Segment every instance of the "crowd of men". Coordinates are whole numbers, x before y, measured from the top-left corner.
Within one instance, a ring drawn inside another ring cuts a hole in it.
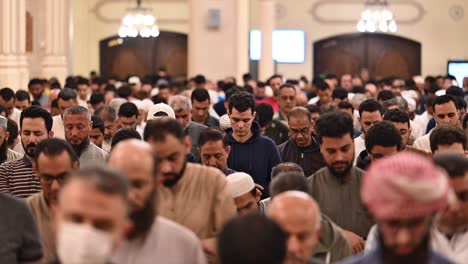
[[[468,116],[466,112],[468,97],[468,76],[460,86],[452,76],[416,77],[408,80],[392,77],[374,81],[363,71],[361,76],[330,74],[312,79],[287,80],[276,74],[263,83],[245,74],[241,83],[231,76],[214,84],[199,74],[188,81],[173,79],[162,69],[156,76],[105,79],[92,73],[89,79],[79,76],[70,76],[62,86],[57,80],[31,79],[27,90],[0,88],[0,207],[4,209],[0,222],[0,263],[129,264],[161,263],[284,264],[335,263],[468,263]]]

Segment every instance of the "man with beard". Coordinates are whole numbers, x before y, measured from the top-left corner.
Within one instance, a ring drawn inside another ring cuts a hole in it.
[[[361,126],[362,130],[362,134],[354,139],[354,145],[355,149],[354,156],[354,165],[356,165],[359,156],[361,152],[365,150],[365,137],[368,130],[376,123],[382,120],[383,109],[381,104],[377,100],[373,99],[367,99],[359,105],[359,122]]]
[[[187,155],[190,151],[191,146],[190,139],[184,132],[184,128],[177,120],[167,117],[163,117],[148,121],[145,127],[144,140],[149,142],[160,161],[158,171],[162,184],[158,192],[158,211],[160,215],[168,218],[192,230],[203,243],[204,250],[208,253],[215,254],[215,239],[224,223],[236,214],[236,209],[232,197],[229,192],[225,175],[219,170],[214,168],[187,162]],[[211,264],[214,258],[211,254],[209,259]]]
[[[92,129],[92,125],[91,116],[86,108],[79,106],[72,106],[65,111],[63,120],[65,129],[65,135],[66,139],[71,145],[79,157],[80,166],[84,167],[93,164],[99,164],[104,163],[107,157],[108,153],[90,142],[89,134]]]
[[[8,143],[9,133],[7,129],[8,123],[8,119],[2,116],[0,116],[0,147],[0,164],[4,163],[5,162],[21,159],[22,155],[19,153],[14,151],[9,148]]]
[[[108,164],[126,174],[130,185],[129,195],[130,205],[130,218],[133,223],[133,228],[127,235],[126,239],[117,251],[113,259],[113,263],[120,264],[169,263],[178,263],[183,264],[187,263],[202,264],[206,262],[200,243],[196,236],[188,229],[173,222],[166,218],[157,215],[155,207],[156,202],[157,170],[157,164],[150,145],[144,142],[132,139],[118,144],[112,151],[109,157]]]
[[[52,208],[57,206],[58,194],[64,182],[68,176],[73,170],[78,168],[78,158],[70,145],[64,140],[52,138],[41,141],[37,146],[34,154],[33,167],[34,171],[39,178],[42,191],[31,196],[26,199],[26,203],[30,208],[38,227],[43,249],[43,257],[40,263],[48,263],[56,258],[56,248],[55,233],[52,227]]]
[[[53,122],[52,131],[54,132],[54,136],[57,138],[64,139],[65,141],[65,131],[64,127],[63,118],[65,110],[72,106],[78,105],[77,96],[76,92],[73,89],[69,88],[64,88],[64,89],[60,91],[57,98],[58,100],[58,108],[59,106],[60,115],[53,116]]]
[[[314,123],[310,112],[305,107],[294,107],[288,114],[288,121],[289,125],[290,139],[284,143],[278,146],[282,162],[292,162],[298,164],[303,169],[306,176],[309,176],[326,165],[320,152],[320,148],[315,133],[313,133],[314,129]]]
[[[7,193],[21,198],[25,198],[40,191],[41,190],[39,180],[33,171],[32,166],[32,160],[36,146],[41,141],[53,136],[52,127],[52,117],[46,110],[39,106],[31,106],[22,111],[20,119],[20,129],[21,141],[25,154],[22,159],[4,163],[0,167],[0,192]]]
[[[111,144],[112,138],[116,132],[117,131],[116,118],[116,112],[113,107],[108,106],[104,106],[102,107],[97,109],[94,113],[94,115],[99,117],[104,123],[104,138],[102,144],[102,149],[109,152],[111,149]]]
[[[451,195],[451,189],[447,176],[428,159],[418,154],[407,152],[402,152],[373,163],[363,179],[362,187],[360,192],[363,202],[376,220],[378,232],[374,248],[367,253],[345,262],[349,264],[362,263],[416,263],[420,264],[439,263],[453,263],[436,253],[430,248],[431,238],[430,231],[435,213],[445,207]],[[460,263],[467,263],[465,259]]]
[[[308,178],[309,186],[309,190],[312,196],[317,202],[325,215],[329,216],[333,221],[343,229],[343,233],[350,243],[354,253],[362,251],[364,247],[364,239],[367,235],[373,223],[372,219],[366,212],[359,195],[362,178],[364,171],[353,166],[354,155],[353,126],[353,120],[348,114],[341,112],[332,112],[321,116],[317,121],[316,128],[321,152],[327,165]]]

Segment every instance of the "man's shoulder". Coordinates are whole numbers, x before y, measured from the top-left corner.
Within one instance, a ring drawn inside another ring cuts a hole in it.
[[[6,170],[18,168],[20,166],[24,165],[24,162],[22,158],[19,159],[5,162],[0,165],[0,170]]]
[[[30,207],[34,207],[39,205],[41,201],[43,193],[41,191],[30,196],[25,199],[25,203]]]
[[[108,156],[108,152],[107,152],[104,150],[95,145],[94,143],[90,142],[90,149],[89,147],[90,152],[96,153],[97,154],[103,156],[103,158],[106,158]]]
[[[205,181],[209,181],[219,179],[225,179],[225,176],[223,172],[216,168],[199,164],[195,163],[188,162],[187,164],[186,171],[193,175],[200,175],[199,179],[204,179]]]
[[[13,220],[14,219],[19,215],[23,215],[29,213],[29,209],[24,201],[10,195],[2,193],[0,193],[0,206],[2,207],[4,212],[9,212],[6,215],[10,216]]]
[[[207,128],[207,126],[191,121],[189,126],[189,130],[198,131],[199,131],[203,130]]]
[[[309,176],[308,175],[307,182],[311,183],[318,180],[322,179],[329,176],[330,174],[327,166],[324,167],[318,170],[313,174]]]
[[[198,245],[199,241],[196,235],[189,229],[177,223],[166,218],[161,216],[157,216],[155,220],[155,226],[156,228],[155,233],[159,235],[165,234],[164,237],[171,237],[181,242],[191,243],[194,245]]]

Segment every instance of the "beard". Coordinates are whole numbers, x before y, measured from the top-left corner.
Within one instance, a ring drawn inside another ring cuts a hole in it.
[[[156,191],[154,188],[147,201],[145,203],[142,208],[136,210],[130,213],[129,217],[133,223],[134,227],[128,235],[128,239],[134,239],[142,237],[144,239],[149,232],[155,219],[156,213]]]
[[[187,162],[187,157],[185,157],[184,163],[182,168],[180,172],[178,173],[167,173],[163,174],[163,177],[166,178],[166,177],[170,179],[164,180],[163,185],[166,187],[171,187],[175,185],[182,177],[185,171]]]
[[[8,152],[8,144],[7,140],[4,140],[4,141],[0,147],[0,164],[5,163],[3,162],[7,161],[8,155],[7,156]]]
[[[25,152],[25,154],[29,157],[33,157],[34,155],[35,147],[38,145],[34,143],[30,143],[25,146],[22,140],[21,143]],[[31,149],[32,147],[32,151]]]
[[[340,161],[334,162],[330,165],[328,165],[328,167],[332,175],[333,175],[339,179],[344,180],[351,170],[353,166],[354,154],[352,159],[351,162],[343,160],[344,161]],[[340,167],[344,167],[343,169],[339,169],[335,168],[338,166]]]
[[[70,144],[74,150],[78,157],[81,156],[82,152],[88,147],[90,143],[90,139],[88,138],[86,138],[86,139],[81,142],[83,143],[77,144]]]

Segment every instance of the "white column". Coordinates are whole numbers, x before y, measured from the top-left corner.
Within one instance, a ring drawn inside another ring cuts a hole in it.
[[[274,62],[272,58],[272,33],[275,27],[275,15],[276,17],[275,8],[275,0],[260,0],[260,15],[259,13],[260,21],[260,28],[262,36],[262,57],[259,63],[259,79],[264,80],[268,79],[274,72]]]
[[[249,0],[234,0],[237,4],[236,8],[237,12],[236,27],[236,34],[237,46],[236,53],[237,51],[236,60],[236,71],[235,75],[238,81],[238,83],[242,83],[242,74],[249,72],[249,27],[250,7]]]
[[[67,47],[68,43],[68,30],[69,20],[67,19],[68,9],[67,5],[69,1],[59,0],[44,0],[45,8],[46,25],[45,36],[45,55],[42,64],[42,76],[46,78],[57,77],[63,84],[68,73]]]
[[[25,0],[0,0],[0,83],[0,87],[9,87],[14,90],[23,89],[27,89],[27,85],[29,78],[28,64],[26,54],[26,13]]]

